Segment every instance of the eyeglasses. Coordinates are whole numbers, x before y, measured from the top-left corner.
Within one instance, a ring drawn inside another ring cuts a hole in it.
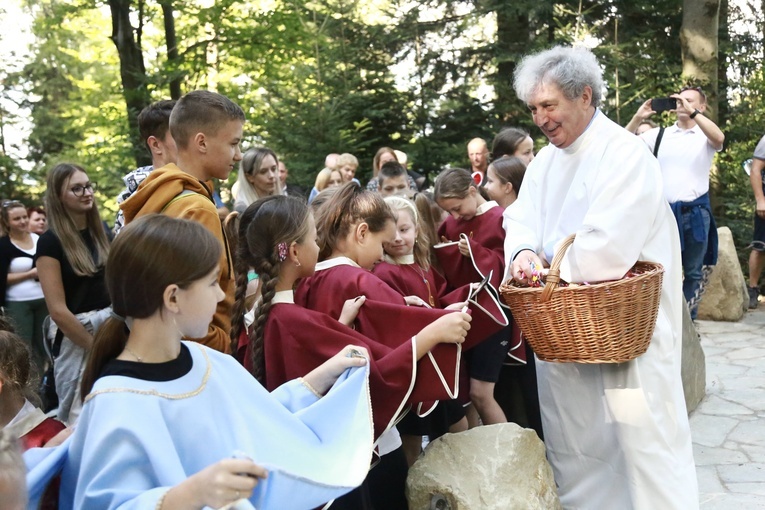
[[[92,193],[97,189],[97,183],[89,182],[84,185],[77,185],[70,188],[70,190],[76,197],[80,197],[84,196],[86,190]]]

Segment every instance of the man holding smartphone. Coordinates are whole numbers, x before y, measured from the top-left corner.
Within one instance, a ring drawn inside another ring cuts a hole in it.
[[[683,284],[683,293],[690,307],[691,317],[696,319],[702,275],[702,265],[716,265],[717,253],[717,234],[709,199],[709,175],[715,153],[723,149],[724,134],[714,122],[704,115],[707,106],[706,97],[701,87],[685,87],[679,93],[669,96],[677,101],[674,109],[669,110],[677,115],[677,123],[665,129],[654,128],[639,136],[656,156],[660,165],[664,184],[664,195],[676,216],[680,236],[684,279]],[[633,132],[642,121],[657,112],[652,106],[660,102],[656,100],[647,100],[636,112],[626,129]]]

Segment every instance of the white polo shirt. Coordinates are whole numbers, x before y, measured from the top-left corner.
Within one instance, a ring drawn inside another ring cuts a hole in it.
[[[676,124],[666,128],[660,144],[657,158],[660,165],[664,184],[664,196],[669,203],[692,201],[709,191],[709,175],[715,152],[722,149],[715,148],[697,125],[685,131]],[[654,128],[640,135],[641,139],[647,144],[652,153],[659,133],[659,128]]]

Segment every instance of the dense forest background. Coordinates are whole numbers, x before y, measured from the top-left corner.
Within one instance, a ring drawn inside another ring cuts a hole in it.
[[[729,225],[743,256],[750,238],[753,198],[742,166],[765,131],[763,60],[765,54],[763,12],[765,1],[727,0],[462,0],[68,0],[19,0],[32,17],[33,44],[16,70],[0,62],[0,196],[40,202],[47,170],[58,161],[80,162],[99,185],[98,198],[105,218],[112,219],[123,174],[151,161],[137,134],[136,117],[143,105],[200,88],[215,90],[237,101],[248,115],[243,146],[268,145],[288,163],[291,179],[310,187],[328,152],[351,152],[360,159],[359,178],[364,182],[371,172],[371,157],[381,145],[406,151],[413,169],[432,176],[447,165],[467,166],[465,143],[478,135],[489,142],[502,126],[510,125],[528,128],[540,149],[546,142],[511,89],[513,68],[525,54],[557,44],[584,44],[593,49],[603,66],[608,88],[603,109],[610,118],[624,126],[644,99],[665,96],[685,84],[701,84],[709,92],[712,114],[726,135],[725,150],[718,155],[713,178],[713,203],[718,225]],[[23,147],[10,146],[2,135],[8,127],[22,122],[31,126]],[[673,120],[666,114],[658,120],[667,125]],[[230,183],[220,183],[224,199]]]

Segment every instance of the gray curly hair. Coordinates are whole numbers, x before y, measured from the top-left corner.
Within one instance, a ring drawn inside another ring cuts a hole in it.
[[[556,46],[550,49],[524,57],[516,69],[514,75],[514,88],[517,96],[525,103],[529,102],[533,93],[541,83],[553,83],[557,85],[568,99],[572,100],[581,95],[585,87],[589,86],[592,90],[592,106],[598,107],[602,100],[605,87],[602,77],[602,71],[594,54],[588,49],[581,47],[572,47]]]

